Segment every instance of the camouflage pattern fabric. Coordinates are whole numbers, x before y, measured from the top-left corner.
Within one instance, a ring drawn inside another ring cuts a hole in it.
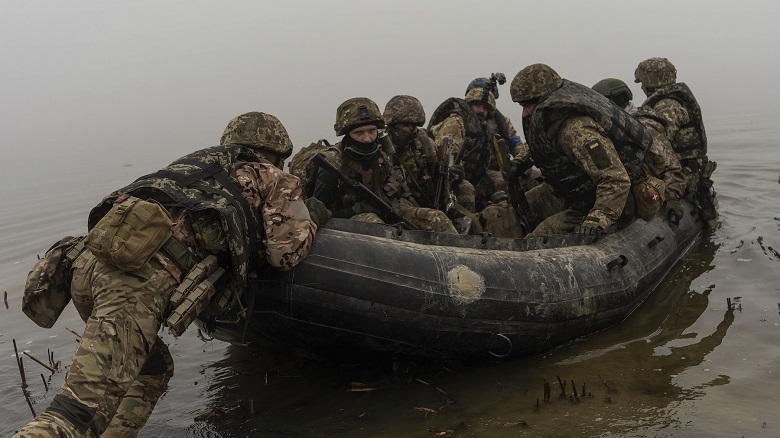
[[[238,144],[247,146],[255,149],[266,150],[278,155],[282,158],[290,157],[293,149],[293,145],[285,128],[275,116],[259,112],[250,112],[236,117],[229,122],[221,137],[220,144]]]
[[[669,141],[665,135],[666,131],[665,127],[655,119],[641,115],[644,113],[634,113],[633,115],[647,128],[653,140],[645,160],[643,167],[646,174],[657,177],[663,181],[666,185],[664,197],[667,201],[680,199],[684,195],[687,184],[687,179]]]
[[[655,57],[641,61],[635,71],[635,83],[642,83],[644,87],[655,88],[670,85],[676,83],[676,68],[667,58]]]
[[[381,150],[375,155],[374,161],[366,166],[359,161],[352,159],[344,153],[342,143],[338,143],[322,153],[334,166],[343,170],[351,177],[357,179],[380,197],[384,199],[420,229],[457,235],[457,230],[444,213],[438,210],[418,206],[404,178],[404,171],[393,164],[392,159]],[[378,213],[378,209],[368,204],[351,186],[344,183],[324,169],[320,169],[315,187],[314,197],[319,199],[332,211],[335,217],[351,217],[363,213]],[[391,188],[392,192],[389,196],[385,188]],[[363,211],[364,208],[373,211]]]
[[[383,114],[383,118],[386,125],[390,125],[400,123],[406,123],[413,124],[419,127],[424,125],[426,118],[423,106],[419,100],[413,96],[403,95],[398,95],[391,98],[387,103]]]
[[[385,124],[381,113],[376,103],[370,99],[363,97],[348,99],[338,107],[336,115],[336,120],[334,124],[334,129],[339,136],[344,135],[350,131],[352,127],[360,125],[370,124],[374,124],[379,128],[384,128]]]
[[[520,238],[525,237],[516,212],[512,206],[506,201],[495,203],[490,203],[477,215],[484,231],[488,232],[494,236],[508,238]]]
[[[173,363],[165,345],[156,336],[169,310],[170,296],[180,280],[174,268],[163,263],[166,258],[158,253],[139,270],[128,272],[100,262],[89,252],[85,252],[75,261],[71,289],[74,304],[87,325],[62,387],[49,409],[19,431],[18,437],[90,436],[134,436],[145,423],[173,373]],[[235,170],[235,179],[243,197],[262,219],[266,261],[277,269],[284,270],[292,268],[308,254],[317,228],[300,198],[301,191],[298,179],[281,171],[265,159],[253,154],[254,161],[244,163]],[[188,246],[194,255],[202,254],[207,249],[227,247],[204,241],[198,233],[207,228],[187,212],[173,209],[168,213],[176,219],[172,230],[175,237]]]
[[[553,69],[549,65],[539,63],[530,65],[520,70],[513,79],[510,85],[510,93],[513,101],[519,103],[524,103],[536,100],[551,93],[561,87],[563,81],[560,75]]]
[[[486,155],[489,155],[488,170],[478,177],[473,177],[468,180],[475,187],[475,211],[479,211],[486,206],[492,194],[500,190],[507,191],[507,184],[499,170],[497,159],[491,143],[486,143],[490,148]],[[465,124],[461,116],[457,114],[451,114],[440,123],[430,128],[436,143],[440,142],[445,136],[452,135],[452,142],[453,154],[457,156],[466,136]],[[485,123],[485,142],[488,138],[492,139],[492,134],[498,132],[497,123],[492,119],[488,119]],[[511,152],[516,156],[527,155],[527,145],[521,143]],[[505,118],[510,136],[517,137],[517,133],[510,120]],[[518,146],[521,144],[526,146]]]

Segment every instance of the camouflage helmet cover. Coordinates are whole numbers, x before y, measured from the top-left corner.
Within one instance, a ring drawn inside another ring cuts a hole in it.
[[[293,149],[293,145],[285,128],[275,116],[260,112],[249,112],[238,116],[230,121],[224,131],[220,140],[220,144],[240,144],[256,149],[265,150],[277,154],[283,158],[289,157]]]
[[[520,103],[532,101],[543,97],[560,88],[563,84],[563,80],[557,72],[546,64],[539,63],[530,65],[520,70],[514,78],[510,86],[510,93],[514,102]]]
[[[640,62],[635,71],[635,83],[641,83],[646,87],[655,88],[673,84],[677,82],[676,75],[677,72],[675,67],[667,58],[653,57]]]
[[[417,98],[407,95],[396,95],[387,102],[383,115],[384,122],[388,125],[396,123],[409,123],[414,124],[420,127],[424,125],[426,118],[423,106]]]
[[[613,97],[620,96],[621,94],[625,94],[627,102],[633,99],[633,94],[625,82],[619,79],[613,78],[608,78],[600,81],[591,88],[606,97],[614,101]]]
[[[334,128],[337,135],[344,135],[351,130],[353,126],[373,124],[380,128],[384,128],[385,124],[381,113],[376,103],[370,99],[363,97],[358,97],[347,100],[338,106]]]
[[[482,102],[488,105],[492,111],[496,109],[496,101],[494,93],[491,90],[492,84],[489,78],[480,77],[482,78],[477,78],[470,82],[467,88],[464,100],[470,103],[476,101]]]

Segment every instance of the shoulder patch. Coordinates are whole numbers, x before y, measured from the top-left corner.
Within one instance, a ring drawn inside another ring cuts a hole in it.
[[[598,169],[602,170],[611,166],[611,160],[604,147],[599,140],[592,140],[585,143],[585,147],[590,157]]]

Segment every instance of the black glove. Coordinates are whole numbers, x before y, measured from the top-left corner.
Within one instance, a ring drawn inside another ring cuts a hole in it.
[[[589,235],[599,235],[604,233],[604,229],[600,225],[598,219],[594,217],[586,217],[581,223],[578,230],[578,234]]]
[[[465,171],[463,165],[461,164],[457,164],[450,166],[449,169],[450,174],[454,181],[461,181],[466,179]]]
[[[305,204],[309,211],[310,216],[318,227],[321,227],[325,225],[332,215],[330,210],[325,207],[325,206],[319,199],[311,197],[306,200]]]
[[[670,222],[671,220],[671,215],[674,214],[678,222],[684,215],[684,209],[679,200],[675,199],[676,200],[670,200],[666,202],[666,205],[668,212],[667,214],[670,216]]]

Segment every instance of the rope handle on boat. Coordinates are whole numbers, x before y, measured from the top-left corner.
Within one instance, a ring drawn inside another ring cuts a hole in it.
[[[621,254],[616,258],[606,264],[606,267],[608,271],[610,271],[616,267],[621,267],[625,266],[628,262],[628,258],[624,255]]]
[[[650,248],[652,248],[656,246],[656,245],[664,240],[664,236],[662,235],[657,235],[654,239],[649,242],[648,242],[647,246]]]
[[[501,359],[505,358],[510,355],[513,350],[513,345],[510,339],[506,335],[499,333],[493,335],[504,339],[508,345],[508,350],[504,353],[496,353],[491,350],[488,350],[488,353],[492,356],[496,358]]]

